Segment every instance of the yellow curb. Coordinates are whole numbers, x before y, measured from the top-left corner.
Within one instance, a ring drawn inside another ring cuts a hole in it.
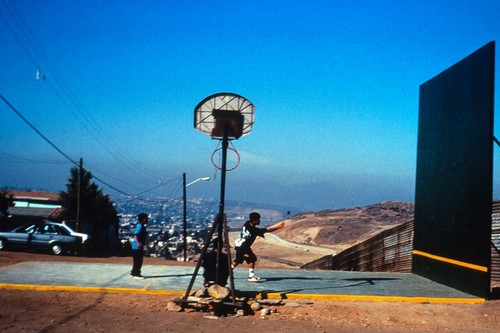
[[[127,293],[136,294],[159,295],[184,295],[183,291],[154,290],[150,290],[131,288],[115,288],[93,287],[62,286],[35,285],[21,284],[0,284],[0,289],[19,290],[47,291],[57,291],[80,292],[107,293]]]
[[[309,299],[333,301],[357,301],[380,302],[396,302],[419,303],[446,304],[480,304],[485,303],[486,300],[482,298],[445,298],[423,297],[386,296],[355,295],[332,295],[310,294],[288,294],[285,299]],[[265,298],[283,298],[282,294],[273,293],[265,294]]]

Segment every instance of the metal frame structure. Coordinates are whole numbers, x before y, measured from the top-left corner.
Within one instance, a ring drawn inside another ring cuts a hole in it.
[[[224,210],[225,196],[225,190],[227,166],[227,153],[229,141],[239,138],[250,133],[254,122],[254,107],[252,103],[243,97],[239,95],[231,93],[218,93],[207,97],[203,100],[195,107],[194,124],[194,128],[205,134],[209,135],[214,139],[222,141],[221,189],[220,194],[219,211],[215,219],[211,229],[206,239],[201,253],[201,257],[197,264],[189,285],[183,297],[179,302],[188,302],[188,298],[199,270],[202,264],[210,242],[216,230],[219,240],[224,240],[224,244],[227,252],[227,263],[223,263],[221,259],[222,247],[222,242],[218,241],[218,255],[216,265],[216,281],[219,281],[219,265],[224,264],[228,265],[232,301],[230,305],[239,307],[244,306],[236,300],[233,272],[231,268],[231,257],[226,217]]]

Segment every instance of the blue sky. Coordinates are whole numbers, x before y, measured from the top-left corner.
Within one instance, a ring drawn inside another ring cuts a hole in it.
[[[194,107],[204,98],[217,92],[231,92],[244,96],[255,105],[255,123],[251,134],[231,142],[242,158],[237,168],[227,174],[226,199],[287,205],[309,210],[332,209],[370,204],[388,200],[414,201],[415,184],[419,86],[488,42],[500,40],[500,1],[242,1],[109,1],[92,2],[0,0],[0,93],[34,126],[73,161],[83,158],[85,168],[102,180],[125,193],[158,196],[180,196],[183,171],[188,181],[207,176],[213,181],[193,184],[188,190],[188,196],[219,198],[220,176],[210,159],[219,142],[193,129]],[[52,191],[64,190],[72,163],[45,141],[5,104],[0,102],[0,186],[46,189]],[[499,163],[495,157],[494,196],[500,198]],[[97,182],[111,196],[119,194],[107,185]],[[229,151],[229,167],[235,162],[234,153]],[[496,88],[495,100],[500,101]]]

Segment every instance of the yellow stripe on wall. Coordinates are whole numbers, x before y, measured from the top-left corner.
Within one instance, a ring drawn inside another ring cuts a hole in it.
[[[439,256],[420,251],[416,250],[411,251],[414,255],[418,255],[432,259],[464,267],[484,272],[488,272],[488,267],[481,266],[464,262]]]

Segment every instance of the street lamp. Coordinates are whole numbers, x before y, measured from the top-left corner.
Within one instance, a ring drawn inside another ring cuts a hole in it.
[[[184,240],[183,241],[184,244],[183,257],[185,263],[187,260],[187,201],[186,188],[191,185],[199,181],[209,181],[211,177],[205,177],[199,178],[187,184],[186,183],[186,173],[183,173],[183,236]]]
[[[201,177],[203,178],[199,178],[185,185],[187,187],[199,181],[209,181],[210,179],[210,177]]]

